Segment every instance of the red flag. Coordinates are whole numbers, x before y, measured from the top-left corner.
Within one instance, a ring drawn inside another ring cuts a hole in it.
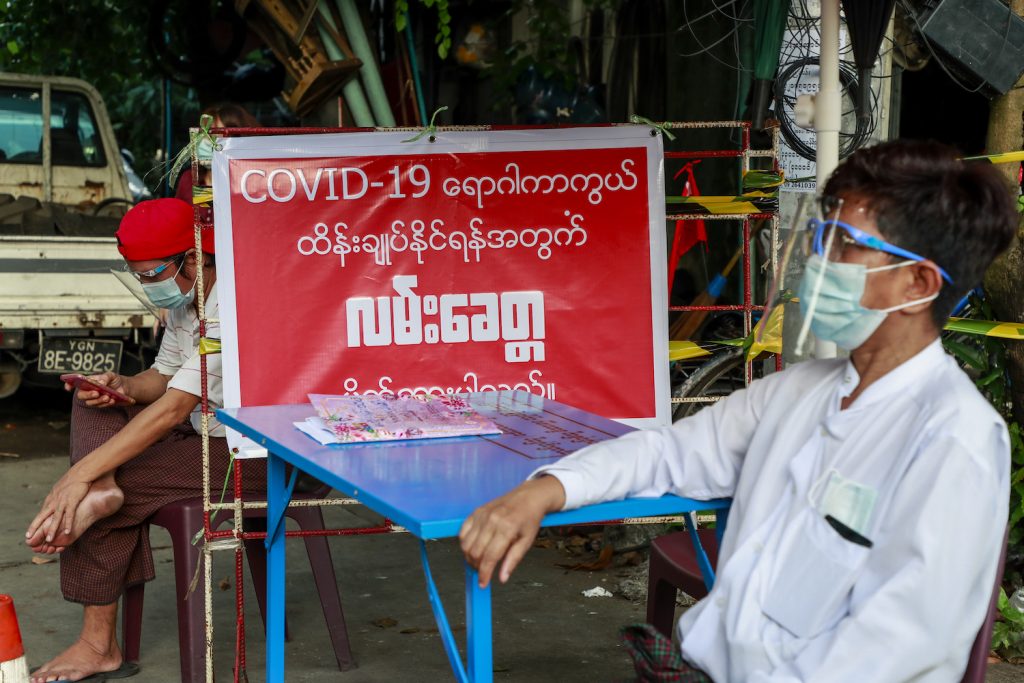
[[[676,220],[673,244],[669,260],[668,275],[668,289],[671,296],[675,273],[680,258],[693,248],[697,243],[703,243],[706,252],[708,241],[705,222],[701,219],[695,220]],[[686,163],[674,176],[674,180],[684,173],[688,174],[681,193],[682,197],[701,196],[697,185],[693,167],[701,161],[697,159]]]

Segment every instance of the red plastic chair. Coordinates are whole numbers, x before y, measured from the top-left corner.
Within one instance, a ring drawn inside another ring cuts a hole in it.
[[[658,537],[651,542],[646,621],[671,640],[674,623],[675,603],[677,590],[682,590],[692,597],[699,600],[709,592],[699,568],[696,551],[689,532],[681,531]],[[714,529],[698,529],[697,534],[712,566],[716,566],[718,557],[718,543]]]
[[[202,553],[200,547],[191,543],[196,531],[203,527],[203,508],[201,498],[177,501],[164,507],[150,519],[150,523],[165,528],[171,536],[176,586],[181,679],[183,683],[200,683],[205,681],[205,625],[203,592],[201,586],[189,596],[188,589]],[[343,671],[354,668],[356,664],[352,656],[333,564],[327,538],[323,536],[306,536],[304,540],[339,669]],[[122,615],[123,653],[126,661],[135,662],[139,660],[145,584],[138,584],[125,589]],[[261,614],[265,624],[266,604],[266,552],[262,539],[243,542]],[[286,514],[304,530],[323,530],[325,526],[320,507],[289,507]],[[266,509],[245,510],[244,520],[246,531],[266,531]],[[214,528],[231,518],[231,511],[222,511],[211,520]],[[325,489],[309,494],[295,494],[294,499],[324,497]]]
[[[647,608],[647,621],[671,640],[673,627],[676,590],[682,590],[696,599],[702,598],[709,592],[698,566],[696,550],[688,532],[684,531],[665,535],[654,540],[651,545]],[[973,644],[961,683],[985,683],[985,679],[994,623],[998,612],[998,600],[1005,561],[1008,536],[1008,527],[1004,535],[1002,548],[987,616]],[[713,566],[717,566],[718,544],[714,530],[705,529],[697,531],[702,546]]]
[[[992,595],[990,601],[988,614],[972,646],[966,669],[962,679],[961,683],[984,683],[986,674],[993,630],[996,617],[998,613],[998,601],[1005,562],[1009,528],[1008,526],[1005,532]]]

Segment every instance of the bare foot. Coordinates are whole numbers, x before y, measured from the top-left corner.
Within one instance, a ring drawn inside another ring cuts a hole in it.
[[[30,677],[31,683],[47,683],[60,680],[77,681],[96,673],[114,671],[121,666],[123,658],[116,642],[108,642],[105,647],[101,648],[80,638],[66,650],[36,670]]]
[[[26,543],[34,552],[46,554],[58,553],[73,542],[93,524],[98,520],[111,515],[118,511],[123,504],[124,494],[116,484],[98,481],[94,483],[76,511],[74,523],[70,535],[58,531],[50,541],[46,541],[46,535],[53,523],[53,517],[49,518],[38,528],[33,536],[26,538]]]

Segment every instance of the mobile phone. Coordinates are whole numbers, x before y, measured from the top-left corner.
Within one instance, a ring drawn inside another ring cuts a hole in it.
[[[101,384],[90,381],[88,378],[80,374],[64,374],[60,376],[60,380],[68,384],[73,385],[77,390],[96,391],[103,395],[109,396],[119,403],[133,404],[134,400],[122,393],[116,390]]]

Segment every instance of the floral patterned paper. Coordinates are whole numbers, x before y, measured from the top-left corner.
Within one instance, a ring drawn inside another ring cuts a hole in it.
[[[309,398],[325,428],[341,443],[449,437],[466,435],[499,434],[499,430],[493,422],[476,412],[465,398],[455,395],[418,395],[403,397],[388,395],[375,396],[310,394]]]

